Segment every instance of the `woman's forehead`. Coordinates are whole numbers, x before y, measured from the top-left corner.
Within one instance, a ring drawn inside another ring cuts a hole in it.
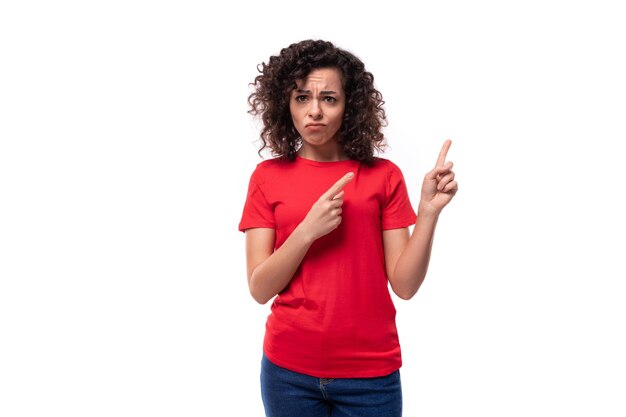
[[[298,89],[307,89],[307,87],[323,89],[332,89],[336,90],[342,88],[342,77],[340,71],[335,68],[321,68],[319,69],[314,69],[303,79],[296,80],[296,85]]]

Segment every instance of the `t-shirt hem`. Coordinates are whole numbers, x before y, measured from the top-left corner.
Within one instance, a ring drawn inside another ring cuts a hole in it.
[[[256,223],[252,224],[243,224],[239,226],[239,231],[244,232],[248,229],[255,228],[270,228],[274,229],[277,227],[273,224],[268,223],[266,224],[261,224]]]
[[[407,218],[401,221],[396,222],[387,224],[381,225],[382,230],[387,230],[406,227],[413,225],[416,223],[417,218],[418,217],[414,216],[413,217]]]
[[[374,370],[339,372],[331,372],[307,369],[297,366],[293,366],[275,358],[271,355],[264,351],[267,358],[275,365],[286,369],[290,371],[299,373],[317,378],[370,378],[383,377],[391,374],[401,368],[402,363],[397,364],[392,366]]]

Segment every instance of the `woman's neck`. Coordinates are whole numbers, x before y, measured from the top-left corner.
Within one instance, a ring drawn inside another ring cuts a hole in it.
[[[303,144],[303,146],[298,150],[297,154],[302,158],[316,161],[321,162],[332,162],[345,160],[349,159],[342,150],[340,145],[329,147],[325,149],[318,147],[305,146],[308,144]]]

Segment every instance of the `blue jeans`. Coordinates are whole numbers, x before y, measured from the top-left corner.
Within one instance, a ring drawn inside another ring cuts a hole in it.
[[[265,411],[267,417],[391,417],[400,417],[402,413],[402,400],[400,374],[397,370],[388,376],[372,378],[342,378],[332,379],[318,378],[291,371],[273,364],[263,354],[261,370],[261,390]]]

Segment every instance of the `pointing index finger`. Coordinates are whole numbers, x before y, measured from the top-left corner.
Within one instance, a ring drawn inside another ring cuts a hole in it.
[[[439,167],[444,165],[447,155],[447,153],[451,145],[451,140],[447,139],[444,143],[440,152],[436,165],[436,167]]]
[[[327,199],[332,200],[343,188],[343,187],[353,179],[354,175],[352,172],[349,172],[340,179],[326,192],[322,195],[320,199]]]

